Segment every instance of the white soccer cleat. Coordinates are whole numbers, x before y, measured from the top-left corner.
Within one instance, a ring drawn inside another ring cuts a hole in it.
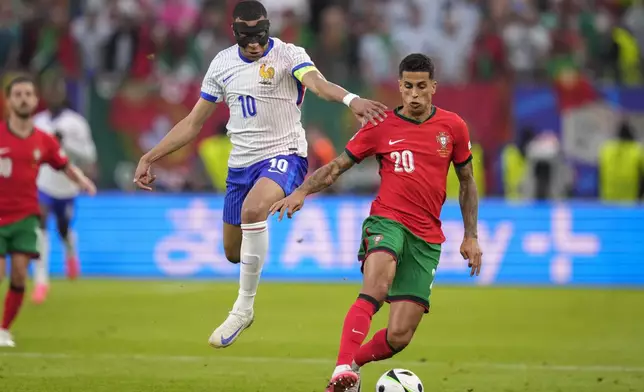
[[[0,329],[0,347],[14,347],[16,346],[12,336],[10,332],[9,331],[4,329]]]
[[[359,367],[352,365],[353,366],[345,365],[341,365],[336,367],[325,391],[326,392],[361,392],[360,381]]]
[[[232,311],[229,315],[227,319],[212,333],[209,339],[209,344],[214,348],[224,348],[230,346],[237,340],[244,330],[250,327],[254,320],[254,312],[252,311],[245,313]]]

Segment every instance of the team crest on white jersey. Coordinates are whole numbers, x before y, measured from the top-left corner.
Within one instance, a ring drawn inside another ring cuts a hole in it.
[[[260,76],[262,79],[259,83],[263,85],[271,85],[273,84],[273,80],[275,76],[275,69],[272,67],[265,65],[267,64],[262,64],[259,71]]]

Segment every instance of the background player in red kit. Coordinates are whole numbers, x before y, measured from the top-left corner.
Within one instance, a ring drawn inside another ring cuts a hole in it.
[[[0,347],[15,347],[13,337],[9,332],[9,328],[17,315],[22,304],[30,259],[38,257],[38,245],[37,230],[39,226],[39,210],[36,181],[40,166],[43,162],[62,171],[84,191],[92,195],[97,191],[94,184],[77,168],[69,162],[55,138],[42,131],[34,128],[32,116],[38,104],[38,100],[34,83],[26,77],[15,78],[7,87],[6,92],[9,115],[8,121],[0,124],[0,282],[4,277],[6,266],[6,255],[11,254],[10,288],[6,297],[0,333]]]
[[[342,173],[369,156],[376,156],[380,164],[381,187],[372,205],[370,216],[364,222],[359,258],[363,263],[363,285],[358,298],[345,318],[336,368],[326,392],[359,391],[359,368],[369,362],[390,358],[408,345],[424,314],[429,310],[431,290],[440,255],[441,245],[445,239],[441,229],[440,214],[446,195],[446,183],[449,166],[453,163],[460,181],[460,203],[465,229],[461,253],[469,262],[472,276],[480,272],[482,255],[477,238],[478,197],[473,172],[468,131],[465,123],[457,114],[432,106],[432,97],[436,90],[434,78],[434,66],[430,58],[421,54],[411,54],[400,63],[399,83],[404,105],[390,113],[382,124],[365,126],[349,141],[344,152],[332,162],[319,169],[294,192],[272,206],[271,213],[280,212],[280,220],[286,211],[289,218],[302,207],[306,196],[321,191],[335,182]],[[361,345],[368,334],[372,318],[385,300],[391,304],[388,328],[377,332],[368,343]]]

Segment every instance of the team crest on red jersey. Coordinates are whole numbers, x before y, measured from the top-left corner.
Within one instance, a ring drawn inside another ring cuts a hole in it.
[[[446,158],[450,156],[450,152],[448,146],[450,142],[450,137],[447,133],[440,131],[436,137],[437,142],[439,143],[440,147],[438,151],[439,156]]]
[[[35,162],[36,160],[37,164],[41,159],[42,155],[41,156],[41,151],[37,148],[33,150],[33,156]]]

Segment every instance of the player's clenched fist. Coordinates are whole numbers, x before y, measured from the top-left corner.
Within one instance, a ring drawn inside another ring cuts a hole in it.
[[[151,165],[144,156],[139,162],[134,175],[134,183],[141,189],[145,190],[152,191],[151,185],[157,177],[151,173]]]
[[[468,265],[471,269],[470,276],[479,275],[480,273],[482,262],[482,252],[479,246],[478,239],[471,237],[465,237],[460,248],[460,252],[464,259],[468,260]]]
[[[285,212],[287,213],[287,217],[291,219],[294,213],[300,210],[303,206],[306,195],[303,191],[295,190],[292,194],[273,204],[268,212],[272,215],[271,216],[278,212],[280,213],[278,219],[280,221],[282,220]]]

